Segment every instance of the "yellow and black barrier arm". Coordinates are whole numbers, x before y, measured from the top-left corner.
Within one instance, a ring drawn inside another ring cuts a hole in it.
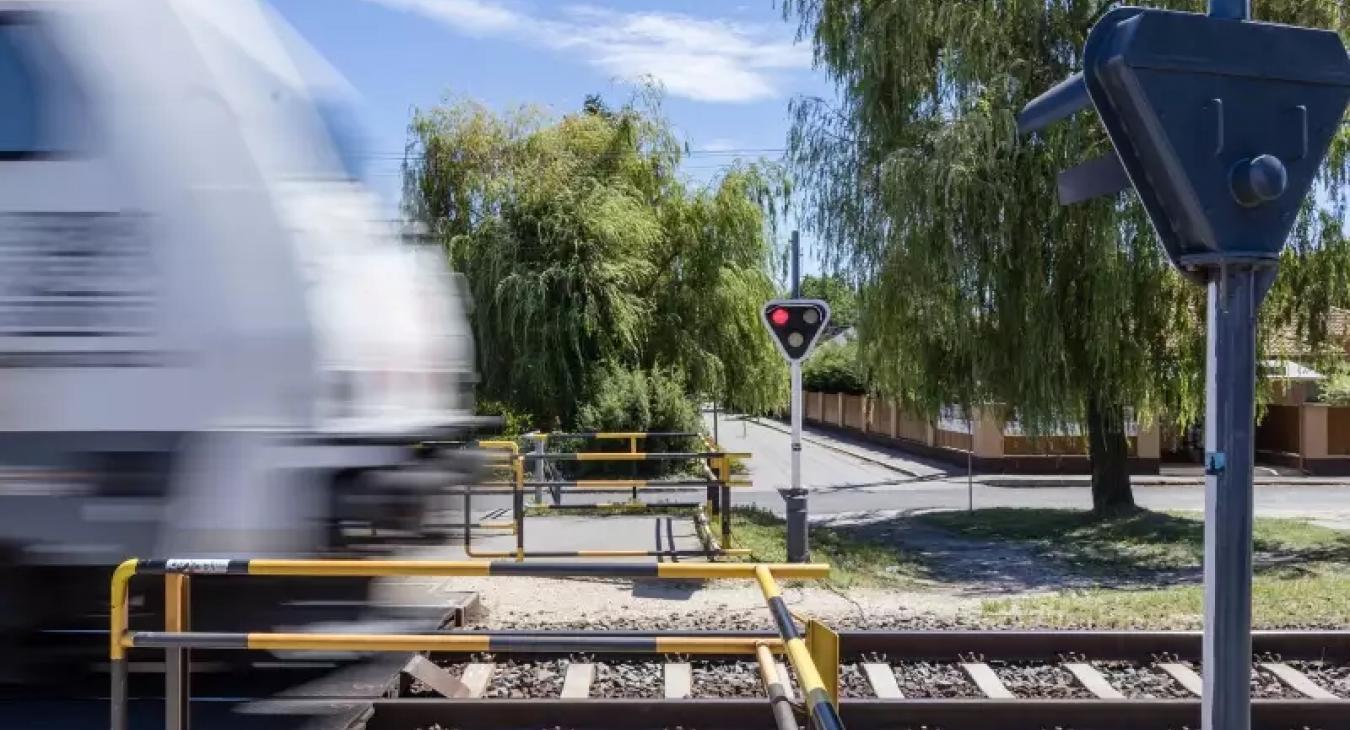
[[[816,730],[842,730],[843,726],[836,707],[823,681],[819,670],[780,592],[774,576],[788,578],[786,574],[767,569],[765,565],[755,565],[754,573],[783,643],[785,652],[795,672],[801,687],[805,705],[811,716]],[[837,675],[838,665],[832,668]]]

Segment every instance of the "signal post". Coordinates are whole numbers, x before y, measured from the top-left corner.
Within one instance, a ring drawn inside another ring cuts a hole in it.
[[[1018,119],[1019,131],[1029,134],[1092,105],[1112,142],[1114,152],[1060,173],[1060,203],[1070,204],[1134,187],[1171,262],[1189,279],[1208,288],[1206,420],[1205,607],[1202,712],[1203,730],[1249,730],[1251,722],[1250,702],[1254,415],[1256,325],[1260,306],[1275,278],[1280,253],[1340,124],[1350,93],[1350,58],[1334,32],[1250,21],[1248,0],[1211,0],[1209,15],[1127,7],[1112,9],[1091,30],[1083,53],[1084,69],[1029,103]]]
[[[801,486],[800,461],[803,408],[801,364],[813,351],[830,318],[830,308],[824,301],[805,299],[771,300],[762,310],[762,319],[780,353],[789,364],[791,376],[791,426],[790,487],[781,493],[784,498],[787,518],[787,557],[789,562],[807,562],[809,558],[808,515],[807,492]]]

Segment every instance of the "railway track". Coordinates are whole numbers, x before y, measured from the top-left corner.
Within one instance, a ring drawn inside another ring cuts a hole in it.
[[[851,730],[894,728],[1138,730],[1199,727],[1199,632],[983,631],[854,631],[841,633],[841,714]],[[478,728],[695,728],[702,730],[775,727],[754,663],[746,657],[691,657],[531,651],[453,657],[415,657],[400,674],[398,696],[374,701],[359,726],[369,730],[474,730]],[[1350,730],[1350,631],[1279,631],[1254,634],[1253,727],[1258,730]],[[701,632],[626,632],[607,632],[615,638],[698,636]],[[526,630],[490,633],[565,642],[558,632]],[[772,640],[772,633],[741,631],[716,634]]]

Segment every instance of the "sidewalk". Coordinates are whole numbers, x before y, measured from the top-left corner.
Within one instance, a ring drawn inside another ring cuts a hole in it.
[[[955,473],[952,467],[906,452],[849,438],[846,434],[825,431],[803,424],[802,439],[804,443],[832,450],[869,463],[892,470],[903,476],[914,478],[928,478]],[[743,419],[760,426],[785,434],[791,434],[790,426],[774,419],[737,415],[723,415],[724,420],[729,423]]]
[[[965,477],[965,471],[958,466],[929,461],[899,449],[804,425],[803,441],[882,466],[911,477],[932,477],[945,475],[951,478]],[[973,477],[976,483],[990,487],[1022,488],[1043,487],[1089,487],[1091,479],[1087,474],[977,474]],[[1255,468],[1254,485],[1261,486],[1350,487],[1350,477],[1308,476],[1287,468],[1259,466]],[[1202,487],[1204,483],[1203,469],[1198,465],[1163,465],[1161,475],[1131,475],[1131,485],[1142,487],[1170,487],[1189,486]],[[737,416],[727,416],[727,420],[744,418],[761,426],[785,433],[791,432],[788,426],[774,419]]]

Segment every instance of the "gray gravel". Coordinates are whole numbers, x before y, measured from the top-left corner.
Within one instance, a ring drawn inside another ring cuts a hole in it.
[[[561,691],[567,666],[570,662],[566,659],[549,660],[519,663],[498,663],[492,679],[484,695],[488,698],[525,699],[557,698]]]
[[[764,697],[764,691],[759,676],[757,666],[754,662],[700,662],[692,666],[692,698],[731,698]]]
[[[1288,663],[1296,669],[1308,676],[1312,681],[1341,698],[1350,699],[1350,665],[1343,665],[1329,664],[1322,662],[1305,662],[1293,661]]]
[[[1286,698],[1295,699],[1302,698],[1301,694],[1289,688],[1272,675],[1253,666],[1251,681],[1251,697],[1256,698]]]
[[[1163,671],[1153,666],[1121,661],[1094,661],[1090,663],[1103,674],[1113,687],[1122,692],[1128,699],[1193,699],[1193,696],[1171,677]]]
[[[874,698],[875,694],[858,664],[843,664],[840,670],[840,696],[846,698]]]
[[[596,666],[595,675],[591,687],[590,696],[602,698],[662,698],[664,694],[664,663],[601,663]]]
[[[947,663],[913,662],[892,665],[900,691],[906,698],[978,698],[983,696],[978,689],[958,665]]]
[[[1080,685],[1072,674],[1061,666],[1053,664],[1037,664],[1018,662],[988,662],[994,671],[1007,688],[1017,697],[1032,698],[1067,699],[1080,698],[1089,699],[1095,697],[1092,693]]]

